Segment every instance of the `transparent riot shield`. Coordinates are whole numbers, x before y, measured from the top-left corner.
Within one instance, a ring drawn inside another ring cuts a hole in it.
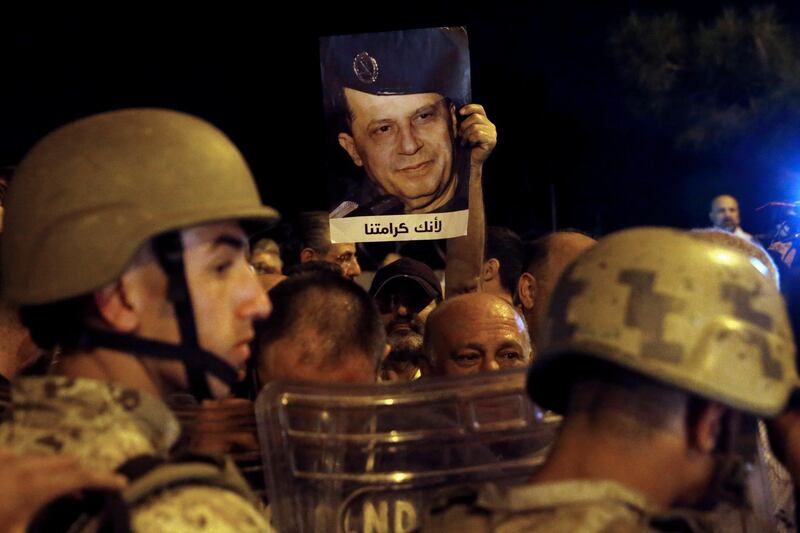
[[[423,520],[430,501],[447,488],[493,481],[508,484],[524,481],[542,461],[560,420],[532,404],[525,393],[525,369],[454,379],[427,379],[409,383],[365,385],[327,385],[306,383],[276,382],[265,387],[256,401],[256,414],[273,523],[280,532],[401,533],[414,530]]]

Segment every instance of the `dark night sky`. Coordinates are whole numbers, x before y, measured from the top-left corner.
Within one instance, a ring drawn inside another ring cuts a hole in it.
[[[0,164],[14,164],[36,139],[59,124],[95,112],[130,106],[164,106],[189,112],[209,119],[232,137],[252,166],[265,201],[285,213],[326,207],[323,122],[317,48],[319,35],[446,25],[466,25],[470,36],[474,101],[482,103],[499,130],[499,145],[487,164],[485,189],[489,222],[525,232],[549,227],[549,184],[555,184],[559,225],[604,232],[636,224],[706,225],[707,201],[718,192],[731,192],[740,197],[745,221],[759,202],[786,197],[788,187],[777,163],[748,160],[746,147],[713,156],[676,152],[646,126],[629,118],[610,64],[606,45],[609,30],[633,8],[643,12],[671,9],[695,20],[719,14],[723,3],[625,2],[506,7],[495,1],[487,10],[465,7],[458,13],[439,4],[378,15],[374,4],[349,4],[351,13],[311,10],[306,3],[288,9],[290,13],[272,18],[232,7],[223,12],[109,14],[103,23],[73,14],[44,23],[40,20],[8,21],[0,38],[3,79],[0,103]],[[790,23],[800,16],[800,7],[779,2],[779,14]]]

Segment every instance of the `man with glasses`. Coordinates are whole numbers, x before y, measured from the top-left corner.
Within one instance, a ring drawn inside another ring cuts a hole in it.
[[[328,213],[321,211],[300,212],[291,225],[290,230],[290,235],[281,251],[286,274],[291,274],[293,267],[314,261],[321,261],[337,265],[341,268],[343,276],[351,280],[361,275],[361,269],[357,256],[356,243],[332,243],[330,239],[330,230]]]

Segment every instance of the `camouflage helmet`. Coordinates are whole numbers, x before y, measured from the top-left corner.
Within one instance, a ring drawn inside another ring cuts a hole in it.
[[[557,412],[563,412],[575,372],[585,356],[623,367],[674,387],[759,416],[773,416],[781,411],[798,383],[794,343],[783,300],[773,282],[753,265],[749,257],[734,249],[697,239],[685,232],[663,228],[638,228],[613,233],[581,256],[566,271],[556,286],[546,318],[542,349],[532,367],[529,379],[529,391],[534,401]]]
[[[2,247],[4,296],[14,303],[26,305],[49,303],[90,292],[119,277],[141,245],[158,234],[203,223],[233,219],[277,219],[275,209],[262,205],[250,171],[240,152],[221,131],[201,119],[179,112],[157,109],[130,109],[99,114],[70,123],[50,133],[33,147],[17,168],[9,193]]]

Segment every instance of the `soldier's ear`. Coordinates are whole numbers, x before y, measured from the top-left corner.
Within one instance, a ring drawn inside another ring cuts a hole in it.
[[[455,104],[450,103],[449,108],[451,120],[452,134],[454,139],[458,134],[458,129],[457,110]]]
[[[134,331],[139,326],[140,318],[135,308],[131,303],[129,294],[130,288],[124,275],[120,279],[97,290],[94,294],[94,301],[101,318],[115,330],[127,333]]]
[[[719,442],[723,424],[723,418],[728,409],[724,406],[715,402],[708,402],[697,412],[695,416],[688,418],[690,440],[689,444],[697,450],[703,453],[710,453],[716,449]]]
[[[524,310],[531,310],[534,306],[536,300],[538,289],[538,283],[535,277],[530,272],[523,272],[518,281],[516,299],[520,304]]]
[[[356,148],[354,140],[352,136],[346,133],[338,133],[338,141],[340,145],[348,154],[352,160],[354,164],[360,167],[363,166],[363,161],[358,152]]]
[[[301,264],[311,261],[317,260],[316,254],[317,255],[315,251],[311,248],[305,248],[301,250],[299,259]]]
[[[492,280],[496,278],[499,274],[500,263],[496,258],[492,258],[487,261],[483,264],[482,281],[487,282]]]

